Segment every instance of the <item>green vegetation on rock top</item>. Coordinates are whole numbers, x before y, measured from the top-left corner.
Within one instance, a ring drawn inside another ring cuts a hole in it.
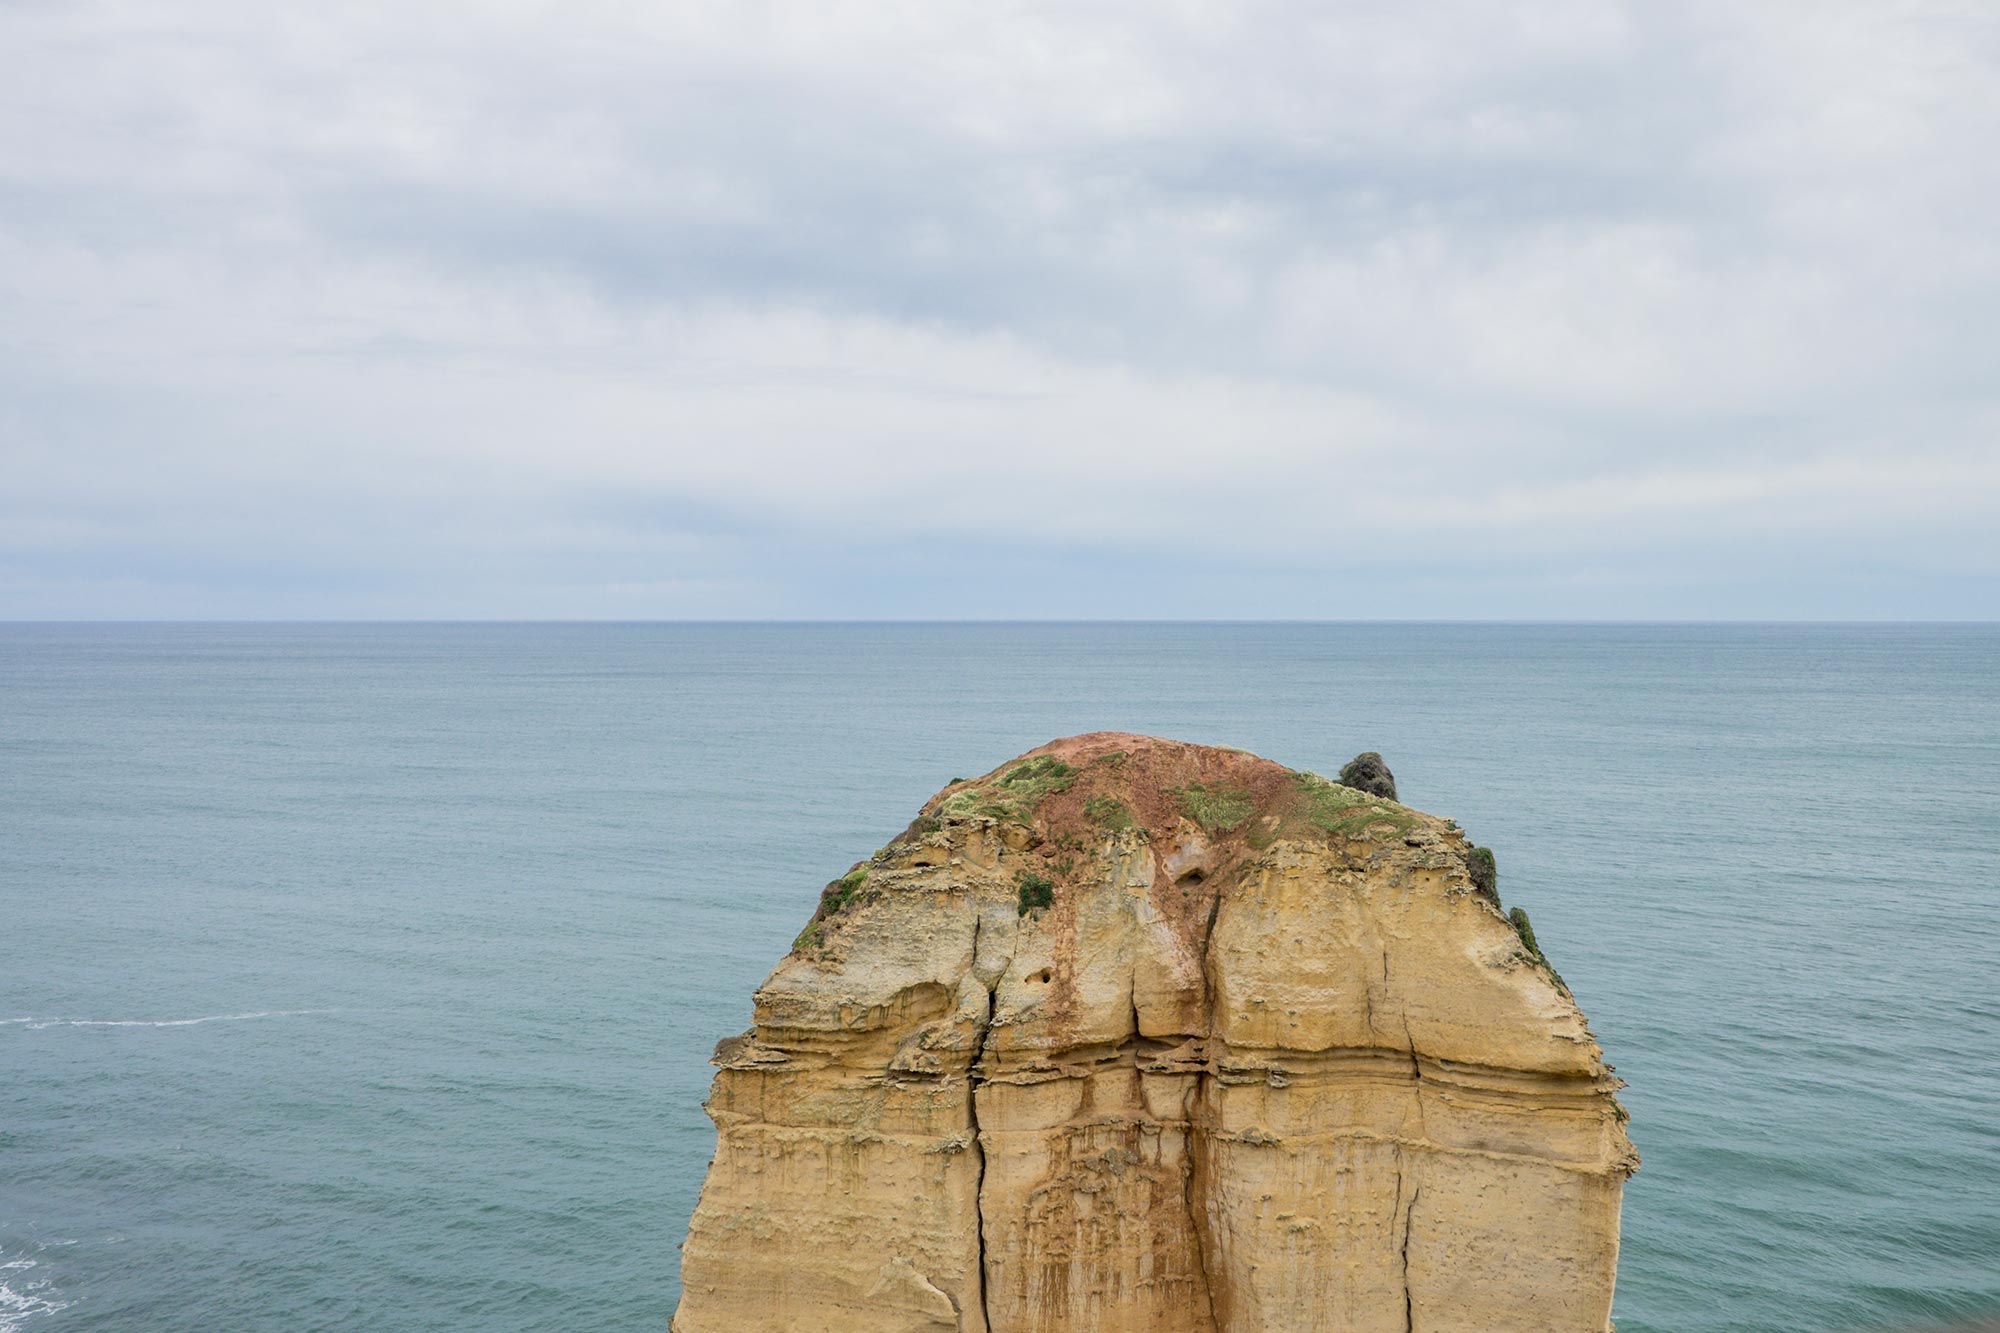
[[[1193,785],[1176,790],[1182,810],[1206,831],[1212,834],[1232,831],[1243,823],[1254,811],[1255,801],[1251,793],[1245,789]]]
[[[945,817],[985,816],[1003,821],[1030,823],[1034,808],[1046,797],[1065,791],[1072,785],[1077,769],[1053,756],[1042,755],[1015,765],[996,780],[972,785],[947,797],[938,810]]]
[[[1088,798],[1084,805],[1084,813],[1092,822],[1109,832],[1118,832],[1132,828],[1135,824],[1130,810],[1121,802],[1108,796],[1099,795]]]
[[[871,900],[880,894],[866,890],[871,867],[862,863],[838,879],[826,884],[813,918],[794,940],[793,950],[802,951],[818,947],[823,941],[823,922],[841,912],[854,902]]]
[[[1051,756],[1044,755],[1026,761],[1009,770],[1000,780],[1003,785],[1016,788],[1035,788],[1039,790],[1058,791],[1066,789],[1076,770],[1073,766]]]
[[[1376,825],[1386,825],[1397,833],[1408,832],[1418,827],[1419,819],[1413,812],[1354,788],[1335,783],[1317,774],[1301,772],[1294,775],[1294,780],[1305,801],[1304,820],[1323,831],[1343,837],[1357,838]]]

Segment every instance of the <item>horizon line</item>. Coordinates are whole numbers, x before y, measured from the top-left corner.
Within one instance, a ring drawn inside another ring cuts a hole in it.
[[[1185,625],[1232,626],[1845,626],[2000,626],[2000,618],[1952,618],[1948,619],[1707,617],[1607,618],[1526,617],[1514,618],[1346,618],[958,617],[428,617],[398,617],[118,617],[22,618],[0,617],[0,626],[253,626],[262,625],[443,626],[562,625],[744,627],[867,626],[1162,626]]]

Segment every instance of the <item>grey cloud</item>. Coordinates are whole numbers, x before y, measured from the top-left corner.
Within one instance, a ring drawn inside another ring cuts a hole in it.
[[[564,570],[560,583],[758,597],[745,611],[840,605],[839,588],[784,569],[785,552],[839,549],[855,581],[906,541],[938,572],[1003,532],[1133,581],[1175,559],[1241,560],[1311,590],[1403,524],[1422,534],[1422,580],[1514,581],[1464,602],[1561,612],[1566,562],[1622,572],[1640,615],[1680,551],[1688,601],[1776,613],[1771,587],[1835,589],[1845,541],[1915,542],[1947,563],[1908,565],[1873,607],[1949,585],[1959,605],[1994,614],[1992,535],[1971,516],[2000,493],[1990,467],[2000,305],[1995,21],[1952,6],[1777,3],[1767,5],[919,6],[575,5],[551,10],[365,3],[304,12],[238,3],[0,7],[0,447],[16,479],[7,544],[35,587],[91,586],[154,555],[189,587],[356,584],[325,604],[348,607],[445,569],[468,600],[483,568]],[[316,573],[288,560],[276,532],[310,538]],[[534,530],[607,554],[566,563]]]

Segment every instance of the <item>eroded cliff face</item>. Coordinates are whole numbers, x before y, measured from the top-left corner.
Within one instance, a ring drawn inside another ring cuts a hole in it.
[[[1059,741],[936,796],[905,834],[832,886],[795,948],[756,994],[754,1030],[720,1044],[710,1110],[720,1141],[685,1244],[676,1333],[1257,1333],[1557,1330],[1596,1333],[1609,1324],[1622,1182],[1637,1165],[1609,1068],[1567,989],[1467,874],[1468,843],[1453,823],[1240,752],[1105,732]]]

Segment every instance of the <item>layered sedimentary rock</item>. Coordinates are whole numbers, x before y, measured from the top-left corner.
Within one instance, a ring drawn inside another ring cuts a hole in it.
[[[1103,732],[1057,742],[938,794],[903,835],[827,888],[813,921],[755,997],[755,1028],[720,1044],[710,1110],[720,1141],[683,1250],[684,1293],[674,1333],[1257,1333],[1553,1330],[1598,1333],[1609,1324],[1622,1182],[1637,1165],[1610,1070],[1566,987],[1467,869],[1472,847],[1452,822],[1240,752]]]

